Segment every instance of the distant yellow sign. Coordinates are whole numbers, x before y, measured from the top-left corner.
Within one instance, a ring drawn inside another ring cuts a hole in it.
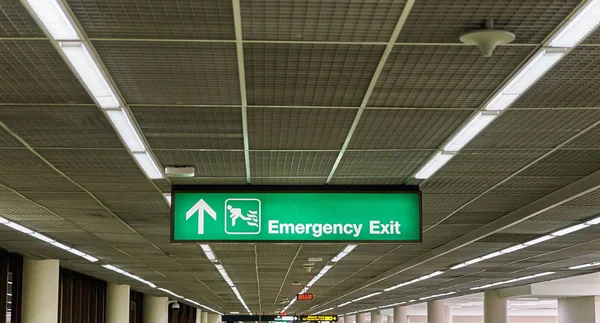
[[[339,320],[337,315],[304,315],[300,317],[300,320],[305,322],[312,321],[329,321],[331,322]]]

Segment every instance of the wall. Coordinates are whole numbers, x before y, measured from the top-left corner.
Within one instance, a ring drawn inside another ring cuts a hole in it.
[[[21,256],[16,254],[10,253],[0,248],[0,322],[20,323],[21,319],[22,281],[22,271],[23,260]],[[7,304],[8,292],[10,288],[10,298],[11,304],[9,311],[7,306],[4,305]],[[8,284],[8,278],[10,274],[12,284]],[[10,317],[10,321],[6,319]]]
[[[106,301],[106,283],[107,282],[62,268],[60,270],[59,295],[59,323],[105,323]]]

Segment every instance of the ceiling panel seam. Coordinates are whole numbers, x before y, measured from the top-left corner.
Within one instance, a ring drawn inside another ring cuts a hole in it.
[[[326,183],[329,184],[335,173],[353,136],[355,130],[358,125],[364,110],[367,105],[371,95],[375,87],[381,73],[404,25],[413,6],[415,0],[407,0],[405,6],[386,47],[381,57],[378,65],[372,77],[364,97],[358,110],[341,149],[334,163],[327,179]]]

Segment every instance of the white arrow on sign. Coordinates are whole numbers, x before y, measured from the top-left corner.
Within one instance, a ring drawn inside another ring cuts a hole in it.
[[[198,211],[198,234],[204,234],[204,214],[206,213],[215,220],[217,215],[214,209],[213,209],[201,198],[195,205],[186,212],[186,221],[190,219]]]

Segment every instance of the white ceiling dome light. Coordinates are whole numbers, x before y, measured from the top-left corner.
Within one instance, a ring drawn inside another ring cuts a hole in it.
[[[484,57],[491,57],[495,49],[498,45],[502,45],[510,43],[515,40],[515,35],[510,32],[502,30],[494,29],[494,21],[490,19],[485,21],[485,29],[475,31],[464,34],[460,37],[460,41],[468,45],[476,45],[481,51]]]

